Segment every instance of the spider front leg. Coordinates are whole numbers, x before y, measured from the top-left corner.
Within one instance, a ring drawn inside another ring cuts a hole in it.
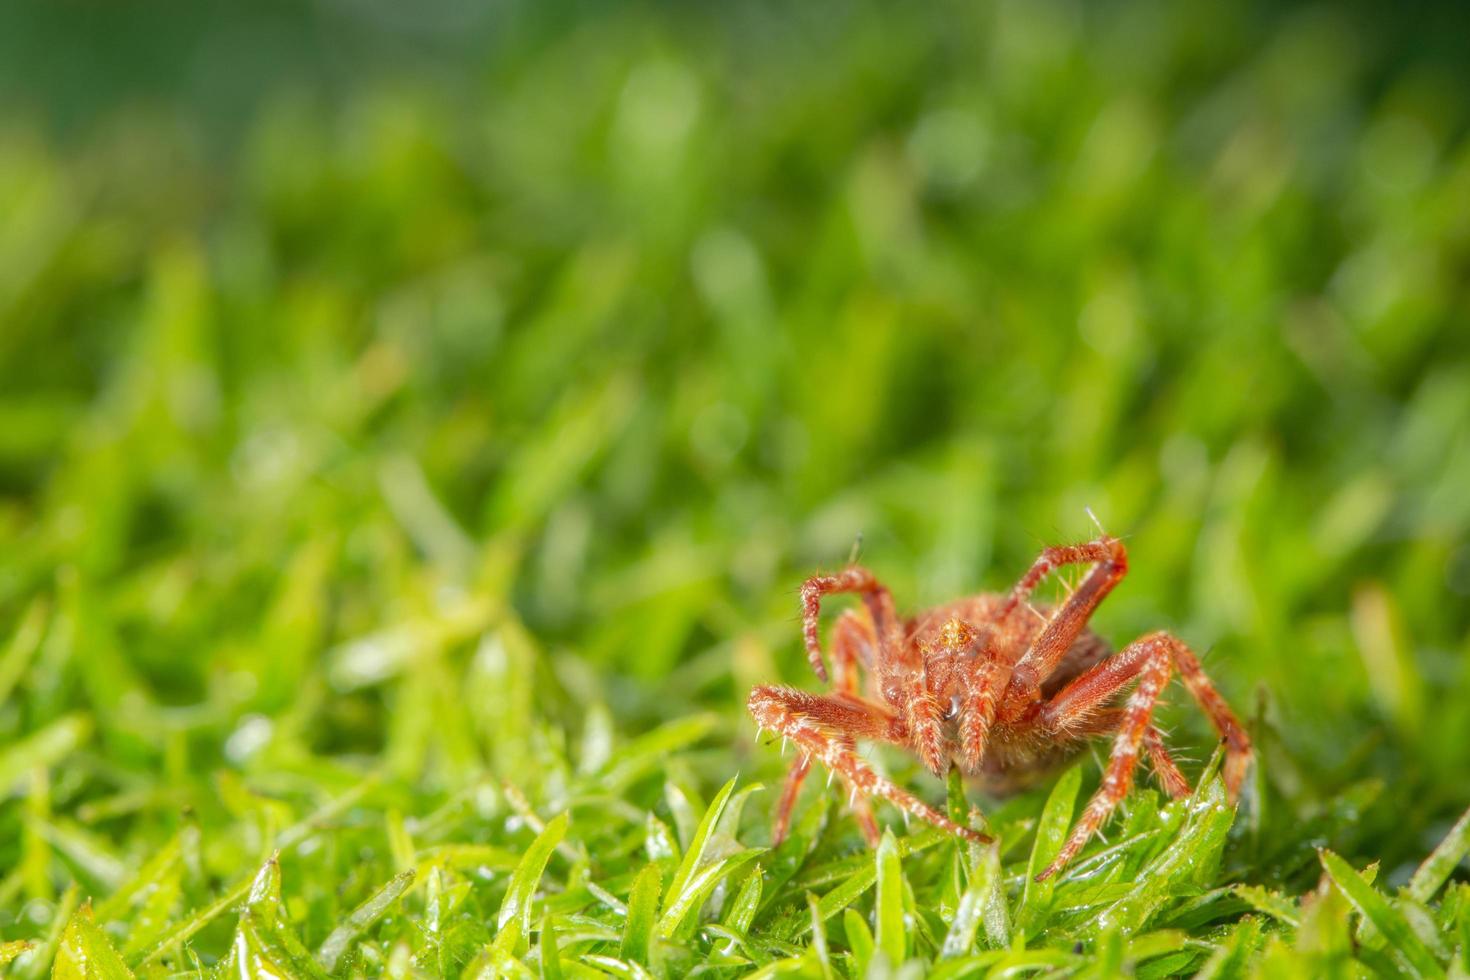
[[[898,620],[890,593],[867,568],[853,565],[834,575],[815,575],[805,581],[800,589],[804,641],[809,661],[814,671],[821,680],[828,681],[828,674],[822,656],[819,634],[820,601],[823,596],[841,593],[861,594],[873,625],[879,647],[895,645],[901,642]]]
[[[1113,696],[1136,677],[1139,684],[1126,703],[1102,784],[1083,812],[1055,860],[1037,879],[1046,879],[1072,860],[1131,787],[1140,747],[1147,748],[1170,794],[1180,789],[1184,779],[1173,764],[1151,724],[1152,712],[1176,665],[1186,685],[1214,725],[1226,745],[1225,782],[1230,799],[1235,800],[1252,756],[1250,741],[1242,726],[1204,673],[1195,655],[1183,642],[1167,633],[1155,633],[1140,639],[1071,682],[1042,708],[1037,724],[1055,736],[1085,735],[1088,723]]]
[[[839,617],[832,636],[833,685],[837,693],[857,697],[859,692],[858,665],[872,663],[876,638],[871,619],[854,610],[847,610]],[[772,846],[779,846],[786,838],[799,792],[811,769],[811,755],[802,751],[789,769],[778,806],[772,837]],[[853,803],[852,810],[866,840],[874,846],[878,840],[877,825],[867,800],[863,799]],[[854,748],[850,739],[846,739],[850,748]]]
[[[811,576],[801,588],[805,645],[811,665],[820,678],[827,680],[819,639],[819,617],[821,596],[852,591],[863,596],[868,620],[843,618],[838,627],[849,626],[854,634],[853,645],[870,653],[866,661],[876,673],[884,701],[902,711],[912,746],[927,767],[942,778],[949,761],[943,731],[943,709],[927,684],[924,660],[918,648],[903,635],[902,624],[896,614],[890,592],[865,568],[853,565],[835,576]],[[834,648],[834,671],[843,669]]]
[[[857,755],[850,740],[864,738],[904,743],[906,733],[901,720],[878,705],[847,695],[819,696],[788,688],[760,685],[753,690],[747,704],[759,727],[795,741],[800,748],[842,778],[856,798],[878,796],[898,806],[901,810],[964,839],[987,843],[991,838],[956,823],[872,770]]]
[[[1120,540],[1106,535],[1095,540],[1077,545],[1047,547],[1011,591],[1001,610],[1002,619],[1009,617],[1045,577],[1057,568],[1067,564],[1094,563],[1092,569],[1062,605],[1058,607],[1015,666],[1004,701],[1018,710],[1039,698],[1041,685],[1056,668],[1086,625],[1096,608],[1126,574],[1128,566],[1126,549]]]
[[[864,610],[848,609],[841,614],[832,630],[831,645],[831,655],[833,670],[833,688],[836,692],[856,695],[860,694],[859,666],[871,668],[875,660],[879,644],[876,628],[872,619]]]
[[[810,772],[812,759],[811,753],[798,752],[798,757],[789,769],[773,826],[771,847],[778,847],[784,842],[789,832],[790,823],[800,789]],[[849,807],[866,842],[872,847],[876,847],[880,841],[879,829],[867,798],[857,798],[850,801]],[[844,737],[842,741],[848,750],[855,752],[855,744],[851,738]]]
[[[956,658],[959,694],[958,714],[961,761],[965,771],[974,774],[979,772],[988,735],[998,712],[1000,698],[1012,675],[1013,664],[997,650],[987,633],[971,638]]]
[[[789,831],[790,821],[800,789],[811,769],[811,754],[799,751],[797,757],[788,770],[772,830],[772,847],[778,847],[786,838]]]

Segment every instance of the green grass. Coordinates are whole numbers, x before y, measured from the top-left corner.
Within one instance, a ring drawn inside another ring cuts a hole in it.
[[[238,116],[199,109],[209,90],[137,105],[123,92],[87,124],[53,130],[46,106],[0,113],[0,969],[6,976],[945,976],[1463,976],[1470,972],[1470,494],[1470,104],[1439,13],[1393,28],[1356,9],[1027,3],[895,12],[832,3],[806,13],[747,8],[524,16],[493,47],[433,74],[369,73],[331,92],[296,81]],[[996,801],[936,782],[901,753],[875,753],[891,776],[995,835],[994,846],[964,846],[881,807],[882,846],[865,848],[837,788],[810,779],[787,842],[767,846],[783,761],[744,716],[755,683],[815,685],[799,645],[795,590],[803,576],[861,551],[908,609],[1011,583],[1044,543],[1089,535],[1088,507],[1129,543],[1132,571],[1095,620],[1115,644],[1163,627],[1190,641],[1251,729],[1261,755],[1239,813],[1224,805],[1208,727],[1176,685],[1161,713],[1200,791],[1170,804],[1145,779],[1099,839],[1056,881],[1034,883],[1099,776],[1093,754],[1028,793]]]

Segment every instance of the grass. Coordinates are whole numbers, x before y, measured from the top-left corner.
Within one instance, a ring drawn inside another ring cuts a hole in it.
[[[208,91],[116,104],[60,132],[43,106],[0,115],[0,568],[0,970],[8,976],[1016,976],[1463,976],[1470,971],[1470,668],[1470,379],[1467,109],[1437,14],[1390,29],[1355,8],[1016,4],[895,12],[833,3],[814,12],[625,10],[595,20],[526,15],[492,50],[436,75],[368,74],[336,92],[297,82],[238,116],[197,110]],[[1034,882],[1099,777],[1093,756],[1020,796],[992,801],[934,781],[902,754],[876,753],[890,775],[993,833],[995,845],[970,848],[882,809],[883,845],[866,849],[835,788],[810,780],[788,841],[768,847],[780,752],[756,740],[742,701],[757,682],[811,684],[793,612],[800,578],[861,551],[908,609],[1011,583],[1043,543],[1090,534],[1087,507],[1129,542],[1133,570],[1096,619],[1112,642],[1171,627],[1192,644],[1251,728],[1261,756],[1239,813],[1223,804],[1207,727],[1176,688],[1162,714],[1201,789],[1171,804],[1144,783],[1099,839],[1056,881]]]

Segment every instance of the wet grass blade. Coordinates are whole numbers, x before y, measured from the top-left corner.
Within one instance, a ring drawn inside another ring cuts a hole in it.
[[[820,898],[818,904],[818,913],[823,921],[845,910],[862,896],[876,881],[876,865],[870,860]],[[799,928],[791,938],[801,933],[809,924],[801,923]]]
[[[1333,882],[1359,913],[1376,928],[1388,942],[1392,950],[1415,977],[1432,978],[1444,976],[1444,971],[1400,912],[1380,893],[1342,858],[1327,849],[1320,852],[1322,865]]]
[[[518,920],[523,935],[529,932],[532,900],[553,851],[565,836],[569,822],[567,814],[563,813],[547,823],[546,827],[531,844],[513,874],[497,916],[497,928],[502,930],[513,920]]]
[[[1080,788],[1082,774],[1080,765],[1074,765],[1058,779],[1049,796],[1036,829],[1035,838],[1027,867],[1020,906],[1017,915],[1019,927],[1029,935],[1033,935],[1041,926],[1050,907],[1058,875],[1041,882],[1036,881],[1036,876],[1049,865],[1059,852],[1067,836],[1077,795]]]
[[[84,905],[71,916],[62,936],[51,975],[54,980],[131,980],[133,974],[125,965],[107,937],[94,922],[90,906]]]
[[[843,911],[843,925],[853,964],[850,974],[857,977],[866,977],[875,952],[875,946],[872,934],[862,916],[854,909],[849,907]],[[822,919],[819,913],[816,919]]]
[[[1129,893],[1108,908],[1107,917],[1120,929],[1128,933],[1142,928],[1152,915],[1173,898],[1199,893],[1213,877],[1236,811],[1226,802],[1223,783],[1216,777],[1199,789],[1194,797],[1171,802],[1167,807],[1185,810],[1186,816],[1178,834],[1163,853],[1147,866]]]
[[[63,894],[57,905],[55,914],[47,934],[39,943],[33,944],[27,955],[14,971],[22,978],[36,978],[42,975],[43,970],[52,964],[63,937],[65,927],[69,924],[72,916],[81,903],[80,888],[73,882]]]
[[[643,869],[635,880],[628,901],[628,913],[624,928],[619,954],[621,958],[646,965],[650,965],[654,928],[658,913],[662,887],[662,878],[658,866],[651,864]]]
[[[658,933],[665,938],[671,938],[686,930],[693,922],[692,917],[721,881],[731,875],[762,854],[763,850],[749,850],[704,866],[685,882],[681,893],[666,902],[666,908],[659,922]]]
[[[723,924],[737,934],[743,934],[749,930],[759,908],[763,890],[763,872],[761,868],[756,868],[747,876],[735,898],[725,913]]]
[[[833,974],[830,953],[827,940],[825,921],[819,914],[817,897],[811,893],[807,893],[806,898],[809,914],[811,918],[811,947],[814,951],[821,968],[824,980],[830,980]]]
[[[0,942],[0,968],[5,967],[22,954],[28,952],[35,944],[28,940],[13,940],[15,941]]]
[[[416,877],[416,871],[410,868],[389,880],[349,914],[344,922],[331,932],[319,947],[316,960],[329,972],[335,969],[337,962],[353,941],[389,910],[392,906],[412,885]]]
[[[1273,917],[1292,928],[1296,928],[1299,924],[1300,914],[1295,901],[1279,893],[1257,886],[1236,886],[1232,891],[1257,910]]]
[[[738,777],[732,777],[721,789],[710,803],[692,836],[682,859],[669,883],[665,898],[663,913],[666,918],[675,904],[685,900],[685,892],[691,879],[704,862],[710,839],[717,825],[735,787]]]
[[[903,897],[904,881],[897,843],[890,830],[885,831],[875,855],[877,894],[875,911],[877,948],[886,956],[890,966],[896,968],[905,962],[907,950],[907,935],[904,923]]]
[[[941,959],[952,959],[964,956],[973,951],[978,930],[983,921],[986,928],[987,938],[992,946],[1003,946],[1009,943],[1009,925],[1001,883],[997,845],[993,844],[969,848],[975,857],[970,869],[969,882],[961,896],[940,951]]]
[[[230,889],[213,902],[189,916],[175,927],[165,933],[152,945],[140,953],[131,963],[134,967],[143,966],[155,960],[172,947],[186,941],[244,897],[249,891],[254,880],[253,875],[241,879]]]

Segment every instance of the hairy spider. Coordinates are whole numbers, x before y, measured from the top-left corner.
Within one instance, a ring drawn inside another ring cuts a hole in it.
[[[1146,751],[1162,787],[1173,797],[1187,796],[1191,788],[1170,755],[1151,715],[1175,669],[1225,744],[1224,782],[1235,801],[1252,756],[1250,739],[1187,645],[1167,632],[1152,633],[1115,652],[1086,626],[1095,609],[1127,572],[1127,554],[1122,542],[1105,534],[1087,543],[1046,548],[1008,594],[976,594],[905,619],[897,615],[890,592],[866,569],[855,564],[836,574],[811,576],[800,589],[805,645],[813,669],[824,682],[828,677],[817,630],[821,597],[837,593],[857,593],[863,604],[840,615],[832,634],[833,692],[822,696],[781,686],[757,686],[747,705],[759,726],[797,743],[799,753],[789,772],[775,818],[774,842],[784,840],[797,794],[815,758],[848,785],[855,817],[866,839],[875,845],[879,834],[867,798],[882,797],[906,812],[963,838],[983,842],[989,837],[956,823],[872,770],[856,753],[856,739],[890,742],[911,749],[933,773],[943,777],[953,761],[991,792],[1007,792],[1033,781],[1077,754],[1090,738],[1112,734],[1113,746],[1101,784],[1053,862],[1037,878],[1049,878],[1073,859],[1131,787],[1140,750]],[[1067,598],[1054,606],[1032,606],[1030,596],[1045,577],[1059,567],[1075,564],[1092,566]],[[859,665],[870,675],[870,697],[859,695]],[[1123,689],[1137,682],[1123,702]]]

